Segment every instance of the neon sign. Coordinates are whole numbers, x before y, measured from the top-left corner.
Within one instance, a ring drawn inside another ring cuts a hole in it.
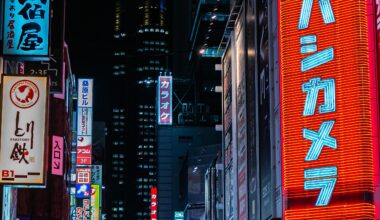
[[[375,219],[376,204],[371,198],[375,197],[374,185],[376,184],[374,161],[379,160],[376,154],[378,146],[377,116],[377,83],[373,66],[376,57],[373,48],[375,44],[373,33],[375,27],[373,14],[369,13],[374,7],[373,0],[360,1],[330,0],[296,0],[292,1],[279,1],[279,23],[281,107],[281,128],[282,142],[284,218],[289,219]]]

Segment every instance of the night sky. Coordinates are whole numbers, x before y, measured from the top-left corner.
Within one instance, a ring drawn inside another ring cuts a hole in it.
[[[113,34],[112,29],[112,5],[109,1],[91,0],[67,0],[66,11],[66,41],[69,47],[70,58],[72,71],[77,78],[84,77],[95,78],[94,87],[94,121],[104,121],[108,103],[105,101],[109,100],[107,90],[110,86],[106,78],[111,76],[111,43]]]

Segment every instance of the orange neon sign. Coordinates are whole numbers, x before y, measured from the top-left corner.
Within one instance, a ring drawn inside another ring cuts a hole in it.
[[[376,214],[375,193],[378,154],[378,131],[377,80],[375,64],[374,17],[369,9],[374,7],[372,0],[279,0],[279,28],[281,96],[281,128],[282,142],[284,217],[288,219],[374,219]]]

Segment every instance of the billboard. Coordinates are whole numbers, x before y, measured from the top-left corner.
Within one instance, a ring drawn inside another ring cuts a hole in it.
[[[74,197],[79,198],[90,198],[91,196],[91,185],[89,184],[76,184],[76,196]]]
[[[246,109],[247,105],[246,94],[246,76],[245,61],[246,57],[245,48],[245,9],[244,5],[238,18],[235,24],[235,28],[236,62],[236,69],[237,73],[236,84],[237,91],[236,92],[236,119],[237,127],[236,131],[237,141],[237,150],[238,172],[238,220],[246,220],[248,217],[248,199],[247,170],[247,113]]]
[[[91,168],[76,168],[76,184],[91,184]]]
[[[47,126],[48,89],[48,77],[35,77],[3,75],[2,81],[3,83],[1,88],[2,94],[1,124],[0,161],[1,175],[0,184],[6,184],[31,185],[45,185],[46,167]]]
[[[52,136],[52,155],[51,159],[52,161],[51,166],[52,174],[62,176],[63,174],[63,165],[64,167],[63,160],[63,156],[64,142],[63,137],[59,136]]]
[[[77,119],[77,165],[91,165],[92,145],[92,125],[93,115],[92,111],[93,103],[93,79],[78,79],[78,88]]]
[[[90,206],[90,199],[86,199],[88,198],[84,199],[77,199],[77,205],[75,209],[75,220],[90,220],[90,211],[91,213]]]
[[[91,185],[91,220],[99,220],[101,219],[100,210],[100,202],[101,204],[100,197],[101,192],[100,190],[100,186],[98,185]]]
[[[173,118],[172,111],[172,77],[170,76],[159,76],[158,83],[158,90],[157,88],[158,96],[158,104],[157,108],[158,112],[157,117],[158,115],[158,124],[161,125],[171,125],[172,123],[172,116]]]
[[[223,153],[224,163],[224,171],[225,193],[224,191],[225,197],[225,214],[224,212],[225,219],[229,219],[233,217],[236,211],[236,207],[234,203],[234,197],[236,197],[234,190],[235,185],[233,176],[235,172],[234,171],[236,168],[233,163],[233,151],[236,150],[233,140],[232,125],[233,92],[232,79],[232,55],[233,49],[230,43],[226,49],[222,59],[223,77],[223,141],[224,149]]]
[[[158,188],[155,187],[151,188],[151,208],[150,206],[151,210],[151,220],[157,220],[157,209],[158,211],[157,206],[157,189]]]
[[[374,2],[370,0],[361,1],[329,0],[319,1],[298,0],[296,1],[279,1],[279,23],[281,115],[283,170],[284,215],[286,219],[375,219],[375,205],[372,198],[376,198],[374,186],[380,178],[375,177],[375,168],[378,176],[378,167],[373,165],[378,162],[378,95],[375,65],[374,19],[373,14]]]
[[[25,0],[21,1],[7,0],[4,5],[4,19],[3,34],[4,38],[3,43],[3,54],[6,55],[16,56],[20,55],[25,56],[47,56],[49,52],[49,33],[50,11],[50,1],[44,0]]]

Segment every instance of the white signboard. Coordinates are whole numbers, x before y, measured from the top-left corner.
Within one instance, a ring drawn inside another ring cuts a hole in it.
[[[93,93],[92,95],[93,87],[93,79],[78,79],[78,107],[87,107],[92,108],[93,106]]]
[[[45,185],[46,173],[45,165],[46,161],[47,131],[47,101],[49,92],[48,89],[48,78],[44,77],[7,75],[3,75],[2,94],[1,127],[0,160],[0,184],[14,184],[23,186],[38,185]]]

